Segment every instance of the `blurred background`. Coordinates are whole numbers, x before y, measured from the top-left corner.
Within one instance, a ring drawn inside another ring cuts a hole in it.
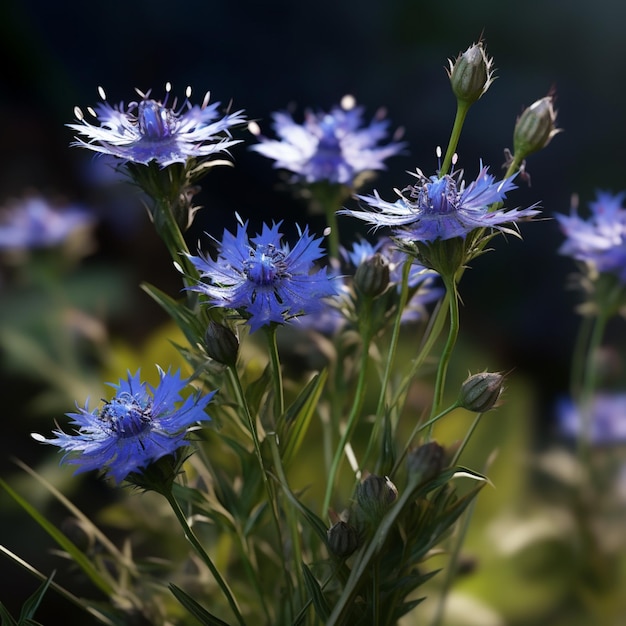
[[[595,189],[624,190],[624,89],[626,73],[626,5],[609,0],[528,0],[522,4],[497,0],[426,2],[412,0],[222,1],[150,1],[87,3],[4,0],[0,8],[0,48],[4,66],[0,81],[0,207],[31,193],[89,208],[96,220],[89,253],[73,259],[62,289],[45,290],[45,271],[26,277],[14,259],[5,259],[0,288],[0,370],[4,415],[0,470],[5,477],[15,475],[14,456],[34,465],[51,455],[29,439],[30,431],[49,432],[54,420],[109,381],[149,359],[150,339],[166,321],[163,313],[137,286],[144,280],[177,294],[179,279],[140,204],[107,191],[104,172],[88,151],[69,148],[74,105],[84,109],[98,102],[97,86],[105,87],[109,103],[133,100],[135,86],[161,97],[167,80],[179,96],[191,84],[197,102],[210,89],[213,99],[243,110],[270,135],[270,113],[292,106],[299,121],[304,108],[327,109],[351,93],[372,117],[380,106],[385,107],[393,129],[403,126],[407,154],[393,158],[371,184],[386,199],[412,179],[404,172],[418,167],[430,175],[436,168],[435,148],[447,144],[456,106],[445,71],[448,62],[482,36],[497,68],[497,80],[469,114],[459,146],[459,164],[471,179],[478,171],[480,158],[499,176],[516,118],[527,105],[555,90],[559,127],[564,129],[543,152],[531,156],[526,166],[532,181],[510,195],[512,206],[527,206],[539,200],[546,217],[569,211],[571,194],[579,194],[582,208],[595,197]],[[522,225],[523,240],[496,238],[496,252],[475,260],[462,285],[462,330],[470,368],[511,370],[523,384],[520,403],[533,396],[524,436],[538,449],[552,433],[552,407],[557,396],[567,390],[570,356],[577,326],[574,308],[579,296],[565,286],[572,262],[556,255],[561,239],[555,220]],[[263,220],[283,219],[322,228],[319,218],[308,218],[304,203],[279,186],[280,177],[267,159],[246,149],[255,139],[243,129],[238,135],[246,141],[232,149],[235,167],[214,169],[206,178],[198,201],[204,207],[190,236],[190,245],[204,229],[216,235],[234,224],[234,210],[256,225]],[[0,528],[0,541],[34,559],[49,547],[48,537],[22,523],[24,513],[7,510]],[[18,605],[34,588],[33,580],[5,558],[0,560],[3,581],[15,580],[6,604]],[[75,362],[50,342],[59,312],[82,358]],[[85,504],[86,509],[114,496],[95,477],[88,485],[93,498]],[[110,345],[116,346],[114,358],[101,358]],[[58,458],[52,455],[48,471],[55,472]],[[609,330],[620,343],[620,326]],[[344,219],[346,233],[355,226]],[[74,317],[67,319],[68,302]]]

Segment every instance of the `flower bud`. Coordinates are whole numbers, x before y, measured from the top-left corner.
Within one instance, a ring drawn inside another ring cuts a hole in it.
[[[519,162],[531,154],[542,149],[548,144],[552,137],[562,130],[555,127],[556,119],[556,112],[553,107],[553,97],[549,95],[533,103],[530,107],[526,108],[517,120],[514,131],[514,154]]]
[[[418,447],[410,452],[407,457],[407,464],[409,474],[417,478],[420,483],[429,481],[438,475],[443,468],[446,454],[445,449],[435,441],[431,441]]]
[[[494,79],[492,67],[493,59],[488,58],[481,41],[471,46],[454,61],[449,60],[450,68],[448,72],[452,88],[457,100],[470,104],[477,101],[487,90]]]
[[[371,474],[358,485],[356,492],[356,498],[359,505],[369,519],[379,520],[386,512],[398,497],[398,490],[388,477],[384,477]]]
[[[358,547],[359,542],[357,530],[354,527],[343,521],[339,521],[327,530],[327,538],[328,546],[332,553],[341,558],[345,558],[351,555]]]
[[[482,372],[471,376],[463,383],[459,398],[459,406],[473,412],[482,413],[487,411],[493,408],[498,400],[503,389],[503,384],[504,376],[499,373]]]
[[[236,336],[228,327],[210,320],[205,333],[205,349],[208,356],[218,362],[228,366],[234,367],[238,356],[239,342]]]
[[[390,272],[388,260],[380,253],[376,253],[362,262],[358,267],[354,277],[354,281],[357,289],[365,295],[373,298],[383,293],[389,285],[390,277]]]

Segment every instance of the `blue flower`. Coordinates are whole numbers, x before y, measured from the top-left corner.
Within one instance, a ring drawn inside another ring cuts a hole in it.
[[[273,113],[273,127],[279,141],[259,136],[260,143],[250,148],[275,161],[275,167],[288,170],[296,174],[296,179],[308,183],[324,181],[352,186],[356,176],[362,172],[385,169],[384,160],[400,152],[405,144],[397,142],[379,145],[387,136],[388,122],[379,115],[368,125],[363,125],[363,107],[354,107],[354,100],[348,96],[342,100],[342,106],[334,106],[329,113],[306,110],[304,124],[297,124],[288,112]]]
[[[103,89],[99,87],[99,93],[103,100],[95,109],[86,109],[99,123],[95,125],[88,122],[80,108],[74,108],[78,123],[68,125],[87,139],[79,138],[72,145],[115,156],[125,161],[146,164],[153,160],[163,167],[175,163],[185,163],[188,158],[205,158],[224,151],[241,141],[231,139],[229,128],[245,121],[241,110],[221,117],[218,111],[219,102],[208,105],[209,96],[208,92],[201,106],[192,105],[189,100],[191,89],[187,88],[185,101],[178,109],[176,98],[170,106],[168,102],[171,86],[168,82],[165,98],[161,101],[150,98],[150,90],[145,94],[137,90],[142,99],[137,102],[131,102],[126,108],[122,102],[116,108],[108,104]]]
[[[598,445],[615,444],[626,442],[626,393],[616,393],[600,392],[595,395],[591,408],[591,426],[589,434],[591,443]],[[556,409],[557,425],[560,432],[567,437],[580,437],[583,426],[583,419],[580,408],[567,396],[558,401]]]
[[[193,424],[210,419],[204,409],[213,396],[215,392],[202,396],[190,394],[184,402],[180,393],[190,382],[186,379],[181,379],[179,371],[172,375],[159,369],[160,382],[156,388],[141,382],[139,370],[133,377],[129,371],[127,380],[120,380],[119,385],[111,384],[117,394],[100,409],[89,410],[87,401],[84,408],[78,407],[79,412],[68,414],[77,430],[70,435],[60,430],[53,431],[55,438],[47,439],[37,433],[32,436],[40,442],[55,445],[65,451],[63,462],[78,466],[77,473],[93,470],[103,470],[119,483],[132,472],[138,472],[160,458],[173,453],[179,448],[187,445],[186,436]]]
[[[0,249],[26,249],[52,247],[61,244],[76,231],[88,229],[94,221],[92,216],[85,210],[76,206],[54,206],[41,197],[34,196],[15,203],[0,212]]]
[[[597,192],[597,200],[590,203],[591,214],[587,221],[578,216],[574,208],[570,216],[564,215],[557,215],[556,217],[566,238],[559,250],[560,253],[586,263],[599,272],[616,274],[622,282],[626,282],[626,210],[623,205],[626,192],[614,195],[607,192]]]
[[[282,241],[283,235],[279,232],[280,222],[271,226],[264,224],[262,232],[252,239],[247,239],[247,222],[238,224],[236,236],[225,230],[221,244],[218,243],[218,255],[216,261],[207,256],[188,256],[202,277],[210,282],[201,282],[189,289],[205,294],[209,304],[219,307],[234,309],[247,318],[251,332],[273,323],[281,324],[296,316],[322,311],[324,307],[322,298],[336,294],[336,288],[325,268],[314,270],[313,265],[325,254],[320,245],[321,239],[317,239],[308,233],[308,228],[299,232],[299,240],[292,249]]]
[[[504,226],[523,218],[531,217],[539,213],[533,206],[526,209],[502,210],[489,211],[491,206],[504,200],[508,191],[516,188],[511,177],[498,182],[488,172],[488,167],[481,167],[478,177],[467,186],[462,178],[462,170],[442,177],[432,176],[428,179],[419,169],[415,175],[419,182],[399,192],[400,199],[392,203],[383,200],[375,190],[374,196],[356,196],[370,206],[368,210],[342,210],[341,213],[351,215],[376,227],[389,226],[395,228],[394,235],[403,240],[428,242],[458,237],[465,238],[468,233],[480,228],[494,228],[504,232],[516,234],[515,230]]]

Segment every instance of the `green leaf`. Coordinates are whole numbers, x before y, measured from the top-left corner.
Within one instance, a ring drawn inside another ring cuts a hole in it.
[[[302,563],[302,569],[304,577],[304,581],[316,612],[319,618],[325,623],[330,615],[330,608],[321,588],[317,580],[305,563]]]
[[[21,623],[33,617],[51,583],[55,573],[53,572],[28,599],[24,603],[20,615],[19,622]]]
[[[202,624],[206,626],[230,626],[229,624],[209,612],[185,592],[174,584],[170,582],[169,586],[170,590],[182,606]]]
[[[19,626],[18,622],[11,616],[5,606],[0,602],[0,616],[1,620],[0,622],[0,626]]]

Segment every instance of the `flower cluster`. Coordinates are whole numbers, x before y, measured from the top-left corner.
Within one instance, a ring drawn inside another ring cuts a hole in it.
[[[115,156],[125,161],[144,164],[154,161],[162,167],[175,163],[185,163],[188,158],[205,158],[227,150],[241,141],[230,138],[229,128],[243,123],[245,119],[241,111],[220,116],[219,110],[220,102],[209,104],[209,93],[206,94],[201,105],[192,105],[189,100],[191,89],[187,88],[185,101],[178,108],[176,98],[170,105],[168,101],[172,85],[168,83],[166,87],[166,96],[162,101],[151,98],[150,91],[143,93],[137,90],[140,100],[131,102],[127,107],[122,102],[116,107],[108,104],[103,88],[98,89],[103,102],[94,109],[90,107],[86,110],[98,121],[98,125],[88,122],[80,108],[76,107],[75,112],[78,123],[67,125],[87,139],[79,137],[73,145],[90,149],[96,152]]]
[[[523,218],[530,218],[540,213],[534,206],[524,209],[502,210],[493,208],[505,199],[507,192],[516,188],[512,176],[496,183],[494,177],[488,173],[488,167],[482,167],[476,179],[466,186],[462,170],[442,177],[432,176],[428,178],[419,170],[414,174],[419,182],[399,192],[400,198],[393,203],[383,200],[376,190],[373,196],[357,196],[369,207],[364,210],[351,210],[345,209],[341,212],[360,219],[376,227],[388,226],[394,228],[394,235],[403,240],[429,242],[459,237],[464,238],[475,229],[492,228],[505,232],[515,232],[506,226]]]
[[[323,298],[336,294],[336,288],[326,268],[314,269],[314,265],[323,255],[320,239],[310,235],[307,228],[299,233],[299,238],[293,249],[283,242],[283,236],[279,231],[281,223],[264,224],[261,232],[254,238],[248,239],[247,222],[238,224],[236,235],[225,230],[216,261],[205,255],[188,256],[202,277],[210,282],[200,282],[188,289],[205,294],[210,305],[235,310],[247,318],[251,332],[274,323],[281,324],[299,315],[320,312],[324,307]]]
[[[590,203],[591,214],[587,220],[579,217],[575,208],[570,215],[557,215],[556,217],[566,238],[559,251],[563,255],[569,256],[584,263],[597,272],[615,274],[622,283],[626,283],[626,210],[623,205],[626,191],[615,195],[607,192],[598,192],[596,201]]]
[[[77,473],[93,470],[106,470],[107,475],[120,482],[130,474],[141,470],[160,458],[173,453],[187,444],[186,437],[190,427],[197,422],[210,420],[204,410],[215,392],[201,396],[197,394],[190,395],[177,409],[176,405],[184,400],[180,393],[188,385],[189,380],[181,378],[179,371],[174,374],[159,369],[160,382],[156,388],[141,382],[139,370],[134,376],[129,373],[127,379],[110,385],[117,390],[115,396],[100,409],[89,410],[87,401],[84,408],[78,407],[79,412],[68,414],[78,431],[69,434],[59,429],[52,432],[56,437],[48,439],[38,434],[32,434],[40,442],[55,445],[65,451],[64,462],[78,466]]]
[[[335,106],[328,112],[305,111],[304,124],[297,124],[288,112],[273,113],[273,128],[279,140],[272,139],[259,135],[259,143],[250,148],[275,161],[275,167],[292,171],[298,180],[310,183],[323,181],[353,186],[356,175],[365,172],[385,169],[384,160],[399,153],[405,145],[400,142],[392,142],[385,145],[378,144],[387,137],[388,123],[380,113],[369,125],[364,125],[362,107],[355,107],[352,97],[344,97],[341,106]]]

